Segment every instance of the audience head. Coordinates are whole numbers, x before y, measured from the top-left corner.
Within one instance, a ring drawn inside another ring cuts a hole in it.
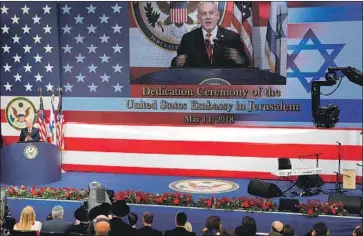
[[[56,207],[55,205],[52,209],[52,218],[55,219],[63,219],[64,214],[64,210],[62,206],[58,205]]]
[[[35,221],[36,216],[35,213],[34,209],[30,206],[27,206],[22,210],[19,223],[17,227],[20,230],[30,230],[32,226]]]
[[[210,216],[207,218],[206,225],[206,229],[208,230],[212,230],[221,231],[222,227],[221,220],[219,216]]]
[[[353,236],[363,236],[363,227],[362,226],[357,226],[354,230],[353,232]]]
[[[192,231],[192,226],[190,222],[187,221],[184,226],[184,227],[188,232],[192,232],[193,230]]]
[[[154,218],[153,214],[150,212],[145,212],[142,219],[143,220],[143,224],[146,226],[150,226],[153,222],[153,218]]]
[[[187,222],[187,216],[186,214],[182,212],[179,212],[176,214],[175,221],[176,226],[184,227],[186,222]]]
[[[207,2],[207,1],[201,3],[198,8],[198,13],[197,17],[199,22],[203,28],[204,29],[208,32],[212,32],[215,28],[217,25],[218,21],[220,18],[220,13],[218,9],[218,6],[213,2],[211,1]]]
[[[109,219],[107,216],[103,215],[99,215],[93,220],[94,224],[94,228],[95,234],[97,236],[105,236],[109,234],[107,233],[111,230],[111,226],[109,220]]]
[[[256,222],[254,218],[248,216],[244,216],[242,220],[242,224],[245,229],[246,232],[243,234],[246,236],[252,236],[256,234],[257,230]]]
[[[283,232],[283,236],[294,236],[294,231],[291,225],[287,224],[285,226],[284,224]]]
[[[322,222],[321,222],[314,224],[311,231],[311,235],[314,236],[327,236],[328,232],[328,228],[326,224]]]
[[[130,212],[128,216],[129,225],[131,226],[135,226],[138,220],[138,216],[133,212]]]
[[[282,222],[280,221],[274,221],[271,226],[271,231],[273,232],[282,233],[283,231],[284,226]]]

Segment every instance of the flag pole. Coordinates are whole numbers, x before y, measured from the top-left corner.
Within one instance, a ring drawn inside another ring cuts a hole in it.
[[[64,171],[62,167],[63,161],[63,148],[60,147],[61,159],[61,172],[64,173],[67,171]],[[59,98],[58,105],[60,101],[61,103],[62,96],[61,92],[62,90],[61,86],[58,90],[59,94],[58,95]],[[63,125],[65,124],[62,124],[62,130],[60,130],[60,133],[63,132]],[[60,111],[57,111],[57,116],[59,116],[58,112]],[[63,107],[63,104],[62,105]],[[63,134],[62,135],[63,137]]]

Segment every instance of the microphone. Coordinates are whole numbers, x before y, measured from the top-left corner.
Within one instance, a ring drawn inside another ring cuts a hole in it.
[[[210,44],[210,40],[209,39],[205,39],[204,41],[205,45],[209,46]]]
[[[216,48],[218,46],[219,42],[220,42],[218,38],[213,38],[212,42],[213,40],[213,47]]]
[[[335,142],[339,145],[341,145],[341,143],[337,141]]]

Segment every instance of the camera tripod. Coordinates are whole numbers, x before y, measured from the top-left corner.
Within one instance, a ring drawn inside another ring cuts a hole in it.
[[[334,194],[346,194],[344,193],[348,191],[346,191],[342,188],[340,178],[341,176],[345,176],[349,178],[350,178],[350,176],[342,174],[341,171],[341,143],[337,141],[336,141],[338,145],[337,147],[338,149],[338,171],[333,173],[337,174],[336,175],[335,188],[329,193]]]

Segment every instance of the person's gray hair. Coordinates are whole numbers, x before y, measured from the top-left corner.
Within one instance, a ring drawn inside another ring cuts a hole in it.
[[[60,205],[56,205],[58,206],[54,206],[52,209],[52,218],[55,219],[63,218],[64,214],[64,208]]]

